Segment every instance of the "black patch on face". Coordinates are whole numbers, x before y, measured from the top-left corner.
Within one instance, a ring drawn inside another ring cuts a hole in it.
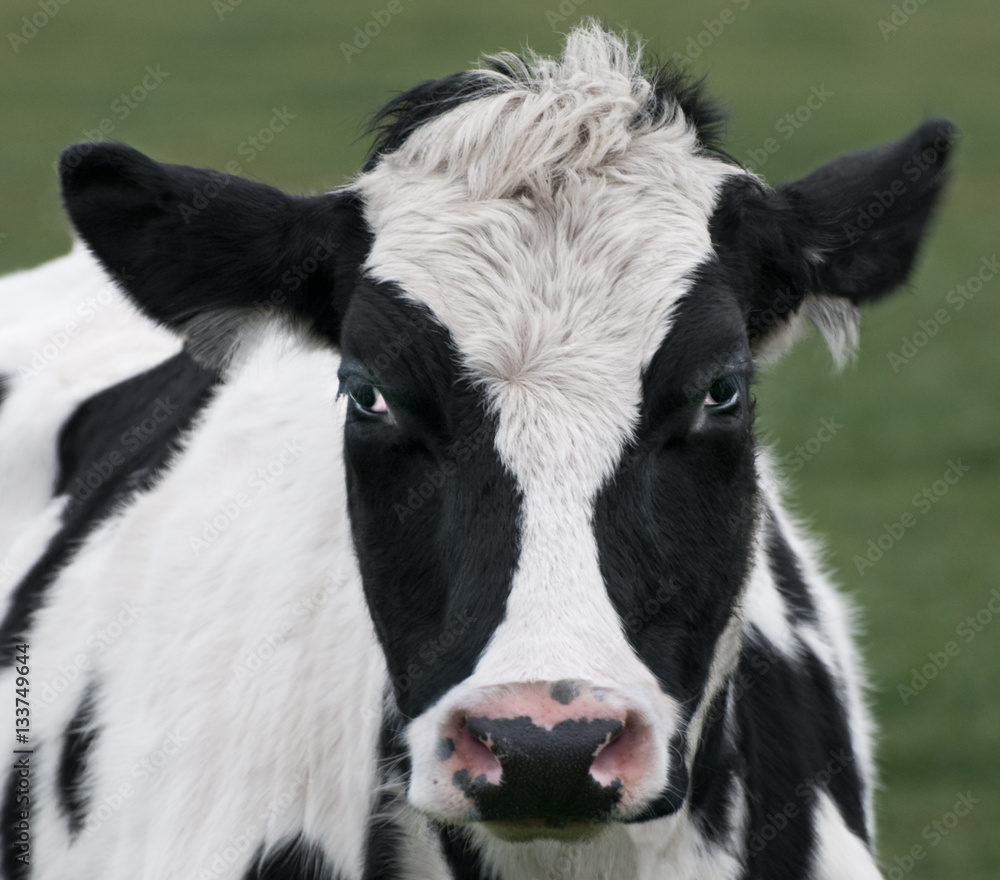
[[[449,867],[454,880],[489,880],[493,875],[486,870],[482,863],[479,851],[469,839],[464,829],[453,826],[441,826],[439,831],[443,855]]]
[[[455,753],[455,742],[450,738],[440,738],[436,752],[436,756],[438,760],[443,762],[448,760]]]
[[[693,713],[702,699],[719,638],[733,614],[735,602],[749,574],[759,505],[753,430],[752,361],[743,312],[729,271],[714,258],[695,271],[690,292],[677,304],[671,329],[643,376],[643,397],[635,440],[625,449],[616,471],[596,497],[594,522],[604,582],[632,647],[656,677],[662,689]],[[671,778],[663,795],[648,806],[639,822],[676,812],[689,792],[684,750],[672,754]],[[725,807],[697,764],[694,769],[703,824],[724,833]],[[734,405],[712,406],[735,392]],[[705,735],[718,735],[713,727]]]
[[[799,563],[788,542],[773,519],[769,517],[765,522],[764,527],[765,548],[771,573],[788,609],[791,623],[816,623],[818,619],[815,604],[803,577]]]
[[[39,750],[36,746],[30,754],[12,753],[11,760],[13,765],[9,773],[0,812],[0,862],[5,880],[26,880],[30,875],[31,842],[30,829],[26,832],[16,826],[23,821],[31,824],[31,801],[35,796],[31,791],[37,783],[31,777],[37,774],[35,766]],[[21,816],[22,810],[30,813],[27,818]],[[24,833],[28,835],[26,840],[18,836]],[[20,785],[26,778],[28,786]]]
[[[0,376],[0,405],[1,407],[9,391],[9,387],[7,378],[3,376]]]
[[[739,751],[744,762],[742,773],[748,796],[747,839],[749,865],[745,880],[763,880],[775,877],[805,877],[812,861],[816,841],[814,827],[817,790],[828,792],[842,814],[849,829],[867,843],[869,838],[864,816],[860,772],[852,749],[848,720],[831,676],[818,658],[808,648],[802,647],[802,661],[790,661],[764,646],[766,642],[755,630],[742,651],[738,674],[743,691],[736,705]]]
[[[87,536],[136,492],[152,489],[177,446],[179,437],[208,402],[218,378],[216,372],[200,368],[184,351],[157,366],[103,391],[82,402],[63,427],[58,440],[59,467],[54,494],[70,496],[63,514],[63,524],[46,549],[14,591],[6,616],[0,626],[0,669],[14,664],[13,646],[25,640],[33,615],[44,602],[46,590],[84,542]]]
[[[554,683],[550,689],[550,695],[553,700],[563,705],[568,705],[574,701],[579,695],[580,691],[577,683],[570,680],[563,680]]]
[[[301,833],[276,847],[268,849],[260,847],[250,867],[244,876],[244,880],[343,880],[343,875],[329,864],[322,849],[317,844],[309,842],[305,835]]]
[[[719,637],[733,613],[734,603],[749,572],[758,505],[752,424],[749,351],[741,316],[733,294],[712,264],[701,269],[693,288],[677,305],[671,330],[643,376],[643,399],[635,437],[595,501],[594,525],[605,584],[631,646],[657,678],[663,690],[685,706],[695,707],[701,697]],[[722,379],[722,385],[739,390],[736,404],[725,409],[705,404]]]
[[[495,416],[488,414],[483,393],[464,377],[452,337],[424,308],[403,299],[392,286],[365,283],[354,294],[344,324],[341,382],[351,395],[366,396],[357,389],[370,382],[383,394],[392,416],[367,413],[349,400],[345,432],[345,466],[350,518],[368,605],[386,657],[400,712],[414,718],[450,688],[470,675],[482,650],[501,621],[519,554],[519,490],[494,449]]]
[[[83,828],[89,801],[89,793],[82,788],[90,752],[97,735],[94,721],[96,696],[95,687],[92,682],[86,689],[74,715],[68,725],[64,735],[57,776],[57,788],[62,809],[66,816],[71,838]]]
[[[541,820],[559,828],[567,822],[605,819],[620,799],[622,785],[619,779],[603,787],[588,773],[598,749],[621,734],[624,725],[619,721],[574,719],[557,723],[549,730],[535,725],[530,718],[500,719],[468,717],[466,723],[471,734],[487,745],[500,762],[503,776],[499,785],[490,785],[483,776],[473,780],[467,770],[457,772],[453,781],[476,804],[476,816],[479,821]]]

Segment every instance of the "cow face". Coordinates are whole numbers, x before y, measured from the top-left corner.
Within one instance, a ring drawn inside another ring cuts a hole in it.
[[[84,145],[63,158],[65,202],[82,236],[148,314],[184,331],[203,352],[226,348],[248,318],[283,315],[340,349],[348,503],[369,608],[386,657],[402,724],[410,803],[446,823],[481,822],[499,837],[578,836],[612,821],[634,821],[674,811],[684,802],[690,760],[708,709],[725,688],[741,646],[740,599],[756,562],[758,512],[750,388],[754,361],[779,345],[802,316],[812,317],[831,339],[852,336],[856,303],[881,295],[904,279],[939,188],[951,131],[947,123],[927,123],[901,142],[841,159],[776,192],[714,152],[707,128],[712,114],[697,93],[662,73],[645,77],[627,49],[607,34],[584,30],[571,37],[562,61],[499,59],[490,70],[424,85],[390,105],[373,159],[352,186],[337,193],[302,200],[229,176],[156,163],[122,146]],[[859,228],[858,211],[928,149],[933,155],[892,206]]]

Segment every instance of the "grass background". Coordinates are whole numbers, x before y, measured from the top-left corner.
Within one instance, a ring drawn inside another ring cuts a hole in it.
[[[878,799],[880,853],[888,876],[983,880],[1000,876],[1000,624],[989,619],[968,643],[956,631],[1000,589],[1000,345],[1000,280],[992,279],[958,312],[945,297],[998,251],[1000,113],[1000,7],[989,0],[927,0],[821,3],[750,0],[643,2],[636,0],[520,0],[483,4],[445,0],[398,0],[401,9],[359,53],[343,51],[388,0],[303,1],[223,0],[69,0],[26,42],[13,46],[9,34],[30,35],[21,16],[46,18],[39,0],[4,0],[0,19],[0,271],[28,266],[66,251],[70,240],[52,165],[60,150],[110,120],[113,136],[163,160],[219,169],[235,158],[250,176],[295,191],[314,191],[340,183],[357,168],[366,146],[359,136],[365,115],[399,88],[469,66],[481,52],[530,45],[541,52],[556,52],[562,32],[588,14],[637,30],[663,55],[701,49],[690,63],[735,110],[729,150],[744,162],[771,137],[780,147],[759,170],[772,182],[793,178],[841,152],[899,137],[928,115],[947,115],[962,129],[950,191],[909,287],[866,314],[859,365],[836,376],[815,334],[767,374],[757,389],[761,427],[782,457],[816,437],[824,417],[843,425],[792,478],[796,507],[826,539],[830,562],[862,608],[862,642],[871,670],[880,736],[879,760],[885,791]],[[852,559],[908,510],[917,522],[871,569],[860,574]],[[960,652],[906,705],[896,688],[950,640]],[[908,363],[893,370],[888,357],[942,307],[951,318]],[[775,128],[780,119],[803,104],[814,86],[833,94],[789,139]],[[970,471],[924,514],[912,502],[959,459]],[[275,107],[296,117],[250,162],[240,145],[270,122]],[[122,119],[119,96],[140,85],[149,65],[169,75]],[[970,815],[947,828],[959,792],[980,799]],[[924,849],[910,872],[901,868],[914,845]],[[948,832],[935,839],[932,821]]]

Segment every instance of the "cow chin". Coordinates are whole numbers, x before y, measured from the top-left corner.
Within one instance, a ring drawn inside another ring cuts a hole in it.
[[[513,843],[528,843],[539,840],[553,840],[561,842],[581,842],[594,838],[607,830],[611,823],[598,821],[559,823],[536,821],[483,822],[478,823],[485,831],[502,841]]]

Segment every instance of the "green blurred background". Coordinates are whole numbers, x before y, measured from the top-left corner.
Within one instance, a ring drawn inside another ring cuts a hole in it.
[[[166,161],[220,168],[235,160],[246,175],[295,191],[315,191],[344,182],[364,155],[363,119],[397,89],[469,66],[483,52],[529,45],[543,53],[557,51],[561,33],[590,14],[641,33],[663,57],[680,52],[734,111],[729,150],[773,182],[793,178],[841,152],[899,137],[929,115],[948,115],[962,130],[950,190],[909,287],[865,315],[860,363],[837,375],[815,333],[765,376],[757,389],[761,427],[788,471],[796,510],[825,538],[829,562],[860,607],[860,637],[871,672],[884,791],[878,799],[880,853],[887,876],[992,880],[1000,873],[1000,617],[987,607],[1000,608],[1000,345],[1000,279],[991,278],[958,310],[950,293],[997,255],[1000,212],[1000,7],[989,0],[921,0],[829,3],[744,0],[645,2],[638,0],[513,0],[484,4],[442,0],[359,0],[284,2],[274,0],[4,0],[0,20],[0,271],[28,266],[64,252],[70,244],[52,165],[64,145],[105,133]],[[908,511],[916,520],[874,565],[861,571],[855,559]],[[899,692],[934,656],[943,667],[914,695]],[[946,493],[935,490],[951,461],[969,469]],[[275,108],[293,116],[279,133],[249,141],[270,124]],[[968,791],[977,800],[970,814],[954,823],[949,810]],[[948,317],[928,339],[921,328],[942,308]],[[812,112],[802,107],[814,88],[829,96]],[[760,149],[771,137],[777,147],[762,165]],[[780,122],[798,110],[797,126]]]

